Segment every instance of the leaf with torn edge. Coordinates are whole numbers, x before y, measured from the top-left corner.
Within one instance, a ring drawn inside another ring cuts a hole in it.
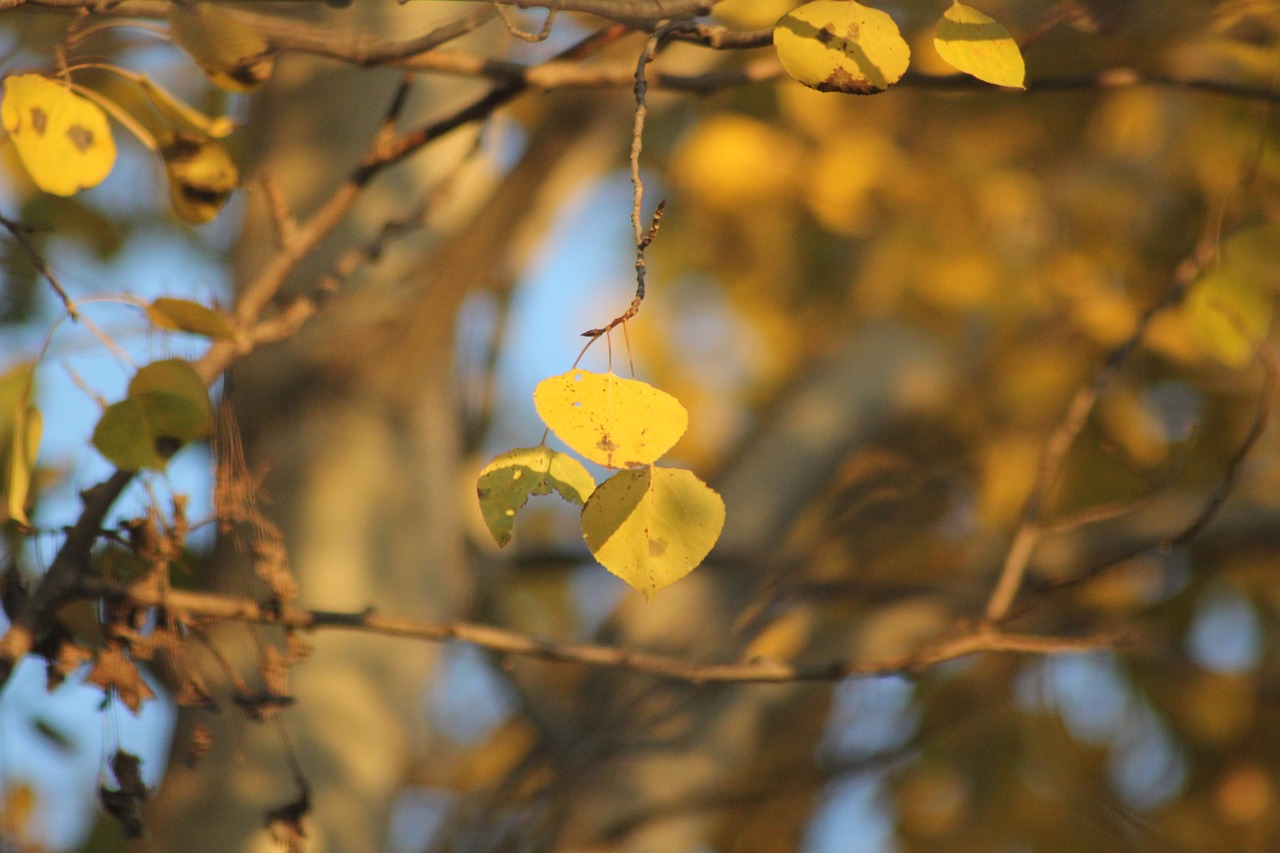
[[[572,449],[587,459],[610,468],[622,468],[650,464],[667,452],[687,430],[688,413],[676,398],[643,382],[619,377],[612,373],[596,374],[579,368],[541,381],[534,391],[535,406],[542,420]]]
[[[939,21],[935,32],[934,45],[939,55],[951,66],[980,80],[999,86],[1025,88],[1025,65],[1019,46],[1005,27],[978,10],[958,2],[953,2]]]
[[[105,691],[114,691],[125,705],[135,714],[139,712],[142,702],[155,698],[155,694],[146,683],[133,661],[129,659],[120,646],[114,643],[106,646],[99,651],[93,668],[85,679],[87,683],[97,685]]]
[[[477,493],[485,522],[498,545],[505,546],[510,540],[515,516],[531,496],[557,493],[564,499],[579,506],[583,505],[595,487],[594,479],[584,466],[571,456],[553,450],[545,445],[514,449],[498,456],[481,471],[477,484]]]
[[[893,19],[886,12],[846,0],[816,0],[796,8],[779,19],[774,30],[774,44],[779,58],[788,74],[805,85],[820,91],[856,94],[873,94],[883,91],[901,79],[909,64],[910,50]]]
[[[600,564],[651,600],[655,592],[685,576],[705,558],[719,537],[725,520],[725,506],[720,496],[688,470],[649,466],[621,471],[599,485],[582,511],[582,528],[587,545]]]
[[[99,106],[72,91],[68,84],[48,79],[36,73],[5,77],[3,84],[3,98],[0,102],[0,118],[33,182],[42,190],[55,195],[70,196],[101,183],[112,170],[116,156],[116,149],[106,115]]]
[[[229,316],[224,313],[189,300],[161,297],[154,300],[146,309],[148,318],[154,326],[165,330],[186,332],[215,339],[231,340],[235,335]]]

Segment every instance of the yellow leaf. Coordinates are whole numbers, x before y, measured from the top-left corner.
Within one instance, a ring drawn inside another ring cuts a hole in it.
[[[170,7],[169,19],[173,40],[188,53],[216,85],[228,91],[246,92],[257,88],[269,78],[273,69],[274,55],[264,37],[241,19],[208,3],[172,3]]]
[[[1223,267],[1208,274],[1195,284],[1188,295],[1183,310],[1200,343],[1213,358],[1229,366],[1240,367],[1248,363],[1267,334],[1270,326],[1273,296],[1251,280]]]
[[[42,415],[35,406],[24,406],[19,408],[15,420],[10,454],[9,477],[7,493],[8,513],[10,518],[29,526],[30,522],[26,514],[26,504],[42,432]]]
[[[161,329],[186,332],[216,339],[234,339],[234,331],[230,319],[226,314],[192,301],[163,297],[155,299],[147,308],[147,314],[152,324]]]
[[[701,563],[719,537],[726,516],[722,498],[688,470],[650,467],[620,471],[600,485],[588,500],[582,512],[582,528],[587,545],[600,563],[650,600],[655,592],[683,577]]]
[[[643,382],[619,377],[612,373],[597,374],[584,370],[577,369],[544,380],[535,388],[534,401],[539,415],[560,439],[585,458],[610,468],[621,468],[650,464],[667,452],[687,430],[688,413],[677,399]]]
[[[216,142],[180,134],[162,148],[161,154],[164,160],[173,207],[181,219],[192,224],[204,224],[215,218],[238,183],[238,171],[224,148]]]
[[[514,449],[495,458],[481,471],[477,485],[477,492],[485,522],[498,545],[505,546],[510,539],[515,515],[525,504],[530,496],[550,494],[554,490],[569,502],[582,506],[596,486],[589,472],[574,458],[543,445],[532,448]]]
[[[896,83],[906,71],[911,51],[888,13],[846,0],[815,0],[796,9],[779,19],[774,32],[774,45],[785,70],[798,81],[817,90],[861,94],[875,94]]]
[[[951,66],[980,80],[1000,86],[1025,88],[1025,64],[1018,45],[1003,26],[978,10],[954,1],[939,21],[935,32],[934,45],[939,55]]]
[[[5,77],[3,101],[0,105],[0,117],[34,183],[43,191],[62,196],[69,196],[98,184],[110,173],[115,161],[116,150],[105,113],[95,104],[71,91],[69,86],[35,74]]]

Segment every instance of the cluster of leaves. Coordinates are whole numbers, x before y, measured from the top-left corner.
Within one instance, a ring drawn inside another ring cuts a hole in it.
[[[238,171],[222,142],[236,127],[228,116],[209,116],[189,105],[145,75],[111,65],[88,63],[66,67],[56,77],[38,73],[15,74],[5,77],[0,111],[5,129],[33,182],[44,192],[67,197],[101,183],[115,167],[116,149],[108,114],[163,160],[174,212],[192,225],[209,222],[216,216],[239,181]],[[228,91],[245,93],[268,79],[274,59],[264,39],[249,27],[208,4],[172,4],[169,14],[169,38],[193,58],[214,84]],[[149,110],[131,112],[104,93],[72,81],[72,72],[85,67],[108,71],[134,85]]]
[[[783,66],[792,77],[807,86],[822,91],[867,94],[879,93],[898,82],[909,68],[910,50],[893,19],[886,12],[847,0],[813,0],[782,16],[774,31],[774,43]],[[951,66],[980,80],[1000,86],[1024,88],[1025,67],[1020,49],[1005,27],[983,13],[959,2],[953,2],[938,22],[933,43],[940,56]]]
[[[676,398],[641,381],[576,369],[540,382],[533,397],[539,415],[556,435],[582,457],[609,469],[621,469],[598,486],[586,468],[574,458],[540,443],[536,447],[513,449],[495,458],[480,474],[477,490],[485,521],[500,547],[509,542],[515,515],[531,496],[556,493],[580,507],[583,537],[599,563],[651,600],[655,592],[685,576],[703,560],[719,537],[725,518],[725,506],[719,495],[688,470],[654,465],[686,432],[689,414]]]
[[[180,359],[163,359],[139,368],[129,383],[125,399],[108,406],[94,429],[92,443],[107,459],[123,471],[164,470],[170,457],[185,445],[208,437],[212,428],[212,406],[204,382],[190,362]],[[7,433],[5,493],[9,518],[30,527],[27,513],[43,428],[43,415],[34,402],[34,363],[26,363],[0,378],[0,402],[7,419],[0,437]],[[156,328],[199,335],[218,341],[236,337],[231,319],[224,313],[188,300],[160,297],[146,306],[147,317]]]

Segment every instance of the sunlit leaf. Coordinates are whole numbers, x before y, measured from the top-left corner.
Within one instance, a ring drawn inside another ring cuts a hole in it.
[[[1223,267],[1208,274],[1195,284],[1187,296],[1184,311],[1201,344],[1212,357],[1228,366],[1239,367],[1248,363],[1269,330],[1274,296],[1251,279],[1238,274],[1228,267]]]
[[[688,470],[651,467],[620,471],[597,487],[582,511],[582,526],[586,543],[600,564],[651,600],[654,593],[686,575],[704,559],[720,535],[726,514],[722,498]]]
[[[497,457],[482,470],[478,480],[477,491],[485,522],[500,547],[510,540],[515,515],[525,504],[530,496],[550,494],[553,490],[567,501],[582,506],[596,486],[589,472],[574,458],[543,445],[532,448],[514,449]]]
[[[186,332],[216,339],[233,339],[234,333],[230,318],[224,313],[192,301],[161,296],[147,306],[148,319],[157,327],[168,330]]]
[[[206,437],[212,426],[212,409],[205,386],[189,362],[178,359],[168,359],[142,367],[129,384],[128,398],[107,408],[93,432],[93,445],[108,459],[122,470],[163,469],[168,459],[184,444]]]
[[[906,71],[909,63],[910,51],[892,18],[885,12],[845,0],[814,0],[779,18],[774,31],[774,42],[779,58],[788,74],[800,82],[817,90],[861,94],[873,94],[884,90],[898,81]]]
[[[1005,27],[978,10],[958,2],[953,2],[939,21],[935,32],[934,45],[940,56],[954,68],[986,82],[1001,86],[1025,88],[1025,65],[1020,49]]]
[[[0,104],[0,118],[33,182],[42,190],[56,195],[69,196],[98,184],[109,174],[115,162],[116,150],[105,113],[97,105],[75,93],[66,85],[34,73],[5,77],[3,100]]]
[[[192,224],[204,224],[215,218],[239,182],[237,169],[223,146],[215,141],[180,135],[161,148],[169,185],[172,204],[178,215],[185,221]]]
[[[265,38],[240,18],[208,3],[174,3],[170,5],[169,20],[174,41],[188,53],[218,87],[235,92],[246,92],[257,88],[269,78],[273,70],[274,57]]]
[[[144,74],[139,74],[136,80],[158,112],[174,125],[178,131],[191,132],[215,139],[225,138],[237,127],[231,117],[224,116],[210,117],[192,107],[169,92]]]
[[[534,391],[535,405],[540,416],[562,441],[587,459],[610,468],[619,468],[650,464],[667,452],[687,430],[688,413],[674,397],[643,382],[619,377],[612,373],[598,374],[576,369],[541,381]]]
[[[9,460],[7,499],[9,517],[26,525],[31,524],[25,511],[42,432],[43,420],[40,410],[33,406],[22,406],[18,411],[15,420]]]

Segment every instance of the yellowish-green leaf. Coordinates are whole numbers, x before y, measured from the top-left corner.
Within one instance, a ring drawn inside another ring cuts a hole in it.
[[[774,45],[785,70],[798,81],[817,90],[858,94],[872,94],[880,92],[897,82],[908,68],[910,51],[892,18],[885,12],[846,0],[816,0],[793,10],[779,19],[774,31]]]
[[[1020,49],[1005,27],[980,11],[959,2],[953,2],[939,22],[935,31],[934,46],[941,57],[951,66],[980,80],[1000,86],[1025,88],[1025,65]]]
[[[224,147],[215,141],[180,135],[162,147],[161,154],[164,160],[173,206],[178,215],[185,221],[192,224],[204,224],[214,219],[238,184],[238,171]]]
[[[211,138],[220,139],[229,135],[236,127],[235,122],[228,116],[210,117],[192,107],[169,92],[144,74],[139,74],[135,79],[160,114],[180,131],[194,133]]]
[[[594,480],[584,466],[571,456],[555,451],[543,444],[533,448],[514,449],[495,458],[481,472],[476,487],[484,519],[498,546],[505,546],[510,539],[515,516],[531,496],[549,494],[554,491],[567,501],[582,506],[595,488]]]
[[[147,314],[152,324],[161,329],[186,332],[216,339],[233,339],[235,334],[229,317],[224,313],[189,300],[161,297],[153,301],[147,308]]]
[[[36,74],[13,75],[4,79],[0,118],[33,182],[43,191],[62,196],[69,196],[98,184],[111,172],[116,156],[116,148],[105,113],[97,105],[75,93],[66,85]]]
[[[621,471],[602,483],[587,501],[582,513],[582,527],[586,543],[600,564],[651,600],[655,592],[689,574],[705,557],[720,536],[725,517],[724,503],[718,494],[687,470],[649,467]]]
[[[1229,366],[1238,367],[1245,365],[1252,359],[1260,343],[1266,336],[1270,326],[1274,295],[1255,281],[1225,266],[1204,276],[1189,292],[1184,307],[1190,325],[1204,348],[1212,357]]]
[[[212,407],[203,383],[190,363],[178,358],[153,363],[140,369],[129,384],[128,398],[107,408],[93,432],[93,445],[108,459],[122,470],[164,469],[168,459],[184,444],[206,437],[211,431]]]
[[[18,410],[15,420],[10,452],[7,500],[9,517],[25,525],[31,524],[25,510],[41,437],[43,424],[40,410],[33,406],[24,406]]]
[[[560,439],[585,458],[610,468],[622,468],[650,464],[667,452],[687,430],[688,413],[676,398],[643,382],[619,377],[612,373],[599,374],[576,369],[544,380],[535,388],[534,401],[539,415]]]
[[[188,53],[218,87],[235,92],[246,92],[257,88],[269,78],[273,70],[274,56],[265,38],[241,18],[209,3],[172,3],[170,7],[169,20],[174,41]]]

